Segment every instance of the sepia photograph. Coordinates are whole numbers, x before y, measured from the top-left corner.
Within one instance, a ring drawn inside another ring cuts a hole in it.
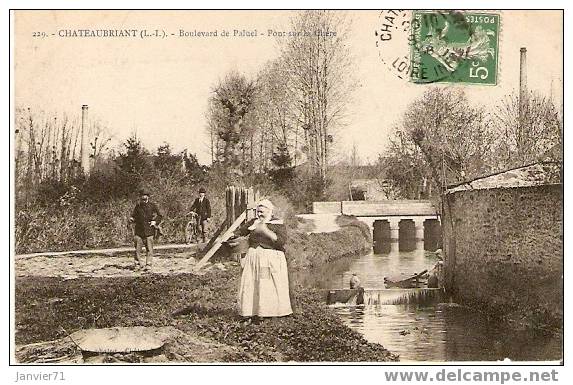
[[[14,9],[10,11],[12,85],[10,127],[11,213],[11,365],[19,365],[16,383],[37,379],[24,368],[39,365],[105,366],[194,365],[415,364],[564,365],[564,10],[110,10],[50,10]],[[527,373],[526,382],[556,381],[554,370]],[[472,372],[470,381],[488,381],[487,373]]]

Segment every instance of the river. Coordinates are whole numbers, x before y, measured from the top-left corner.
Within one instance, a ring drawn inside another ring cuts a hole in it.
[[[366,305],[356,306],[338,304],[333,306],[335,310],[348,326],[364,335],[368,341],[380,343],[392,352],[400,355],[400,361],[432,361],[436,362],[459,361],[499,361],[508,359],[514,361],[552,361],[561,360],[562,352],[562,338],[548,333],[525,330],[517,330],[502,322],[489,319],[486,315],[451,302],[445,296],[430,298],[424,297],[422,301],[413,300],[409,303],[397,305],[381,304],[380,297],[394,296],[400,289],[385,289],[383,281],[384,276],[405,275],[431,268],[437,260],[435,254],[423,252],[423,242],[419,242],[415,251],[409,252],[398,251],[398,243],[393,244],[389,254],[370,254],[338,261],[312,274],[312,286],[324,289],[348,288],[351,275],[356,272],[366,290],[365,299]]]

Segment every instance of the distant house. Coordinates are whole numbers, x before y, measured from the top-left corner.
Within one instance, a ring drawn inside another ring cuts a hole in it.
[[[376,201],[392,199],[390,186],[387,181],[379,179],[355,179],[350,182],[350,188],[352,196],[352,200],[359,200]]]

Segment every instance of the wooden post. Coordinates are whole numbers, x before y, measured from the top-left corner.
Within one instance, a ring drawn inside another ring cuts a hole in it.
[[[233,209],[233,220],[239,216],[241,212],[240,209],[240,205],[241,189],[237,189],[237,190],[235,193],[235,197]]]
[[[208,250],[194,268],[195,271],[199,270],[217,251],[221,247],[222,243],[230,238],[235,230],[246,220],[254,219],[256,212],[256,203],[259,198],[259,191],[254,192],[252,187],[247,188],[243,187],[238,188],[234,186],[228,186],[225,190],[226,216],[226,220],[217,231],[213,237],[203,250]]]
[[[246,211],[247,211],[246,219],[247,221],[254,218],[255,217],[255,213],[256,207],[255,208],[256,200],[254,194],[253,188],[251,186],[247,191]]]
[[[228,185],[225,190],[225,204],[226,214],[225,225],[228,226],[230,225],[230,214],[229,210],[230,204],[230,188]]]
[[[242,188],[241,188],[240,207],[240,211],[242,212],[246,210],[247,192],[247,191],[244,187]]]
[[[232,186],[230,188],[229,205],[228,209],[229,213],[229,226],[231,225],[235,218],[235,188],[236,187]]]

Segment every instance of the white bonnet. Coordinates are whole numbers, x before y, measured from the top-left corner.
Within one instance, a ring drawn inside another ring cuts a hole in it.
[[[257,207],[262,206],[267,208],[271,210],[272,211],[274,211],[274,206],[272,202],[268,199],[262,199],[257,203]]]

